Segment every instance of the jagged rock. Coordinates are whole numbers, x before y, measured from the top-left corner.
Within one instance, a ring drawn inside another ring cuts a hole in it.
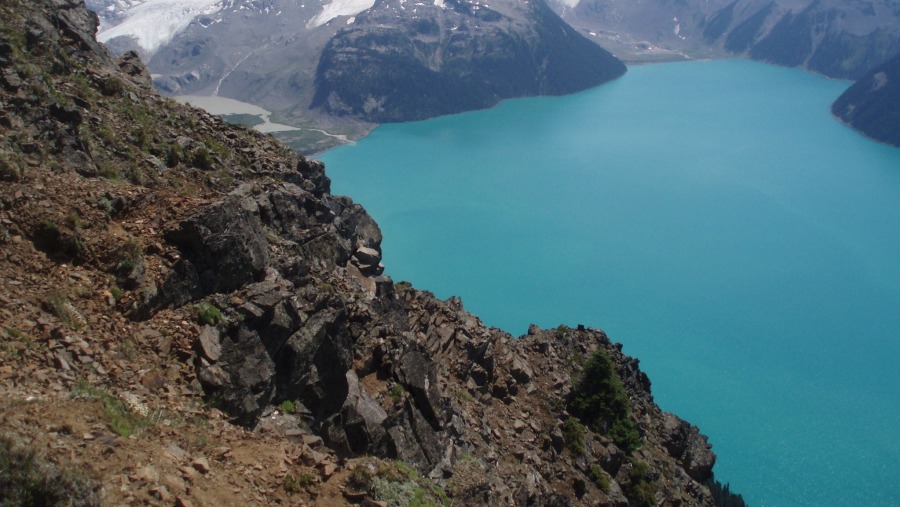
[[[434,364],[429,360],[424,352],[416,350],[411,350],[403,354],[400,359],[399,369],[397,373],[399,378],[406,388],[412,393],[417,407],[431,426],[436,430],[442,428],[440,401],[440,394],[437,389],[436,375]]]
[[[0,77],[2,77],[5,84],[9,89],[15,90],[21,87],[23,83],[18,73],[14,69],[10,68],[4,68],[0,73]]]
[[[153,84],[150,73],[139,56],[135,51],[127,51],[117,60],[117,64],[120,70],[136,84],[147,90],[151,89]]]
[[[525,384],[529,382],[534,374],[532,368],[523,360],[519,357],[515,357],[510,368],[510,372],[517,382]]]
[[[331,444],[339,447],[354,455],[370,454],[375,455],[385,455],[387,433],[383,425],[388,416],[384,409],[361,388],[357,375],[353,370],[349,370],[346,374],[348,393],[340,414],[340,425],[329,432],[332,439]]]
[[[711,451],[711,446],[708,442],[706,437],[700,434],[698,428],[693,426],[670,413],[664,413],[664,438],[663,443],[672,456],[682,462],[685,470],[691,478],[702,483],[712,477],[712,470],[715,460],[715,456]]]
[[[375,249],[363,246],[358,248],[354,253],[353,256],[358,263],[371,266],[379,263],[382,255]]]
[[[305,190],[319,196],[330,193],[330,188],[331,180],[325,175],[324,164],[318,161],[310,160],[300,156],[296,167],[298,178],[296,178],[291,175],[287,176],[287,181],[292,181],[303,186]]]
[[[208,460],[204,457],[198,457],[191,461],[191,466],[196,470],[202,474],[208,474],[211,470]]]
[[[341,311],[328,309],[311,316],[307,322],[289,338],[276,356],[278,375],[278,389],[281,397],[301,400],[313,413],[318,420],[339,412],[345,402],[348,392],[346,372],[350,369],[352,361],[350,350],[352,342],[344,330],[346,315]]]
[[[274,362],[267,352],[256,333],[244,327],[239,327],[222,341],[222,351],[218,363],[209,367],[202,368],[198,377],[217,401],[220,407],[234,416],[237,422],[247,425],[253,425],[274,396],[276,368]]]
[[[198,338],[198,344],[201,352],[206,359],[213,362],[217,361],[221,355],[222,350],[219,331],[215,327],[206,325],[203,328]]]

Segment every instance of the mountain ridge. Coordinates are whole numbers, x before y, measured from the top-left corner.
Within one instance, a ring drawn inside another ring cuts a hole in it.
[[[869,0],[849,2],[845,0],[727,0],[693,1],[659,0],[651,2],[617,2],[613,0],[583,0],[575,2],[556,2],[551,5],[573,26],[591,33],[593,40],[624,58],[637,61],[652,60],[655,56],[670,58],[711,58],[740,56],[786,66],[796,66],[834,78],[856,79],[900,50],[900,13],[894,3],[886,0]]]

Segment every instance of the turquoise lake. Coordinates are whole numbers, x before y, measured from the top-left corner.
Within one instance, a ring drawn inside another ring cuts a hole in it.
[[[663,409],[677,413],[708,434],[718,456],[715,475],[756,506],[900,506],[900,150],[872,142],[832,119],[828,106],[849,84],[798,71],[745,61],[712,61],[633,66],[622,79],[576,95],[506,101],[494,109],[411,123],[380,126],[364,140],[322,154],[336,194],[347,194],[365,206],[382,227],[384,259],[389,275],[446,298],[454,294],[487,323],[519,336],[531,322],[546,328],[580,324],[601,328],[641,363],[653,383],[653,394]]]

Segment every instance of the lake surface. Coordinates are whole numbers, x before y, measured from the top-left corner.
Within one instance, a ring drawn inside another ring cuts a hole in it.
[[[519,335],[533,322],[543,327],[583,324],[603,329],[649,373],[657,403],[702,428],[719,456],[715,475],[757,506],[835,506],[900,505],[900,150],[872,142],[831,119],[828,106],[850,83],[742,60],[633,66],[622,79],[574,96],[507,101],[494,109],[412,123],[381,126],[361,142],[323,154],[335,191],[360,201],[382,226],[387,274],[445,298],[455,294],[487,323]]]

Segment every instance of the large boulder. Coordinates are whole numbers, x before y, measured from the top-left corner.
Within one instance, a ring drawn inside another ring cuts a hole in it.
[[[181,252],[182,260],[175,268],[164,285],[165,297],[175,306],[212,293],[227,293],[263,278],[268,261],[268,247],[259,218],[244,208],[237,198],[230,198],[205,208],[198,214],[184,221],[175,229],[167,232],[166,239],[177,246]]]

